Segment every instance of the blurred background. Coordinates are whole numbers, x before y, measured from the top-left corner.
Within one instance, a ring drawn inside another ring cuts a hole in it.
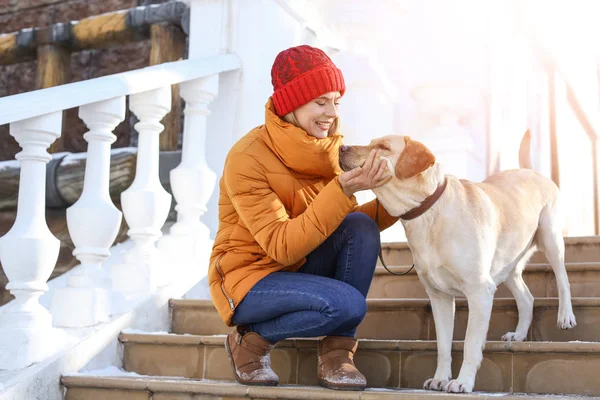
[[[189,31],[203,35],[203,40],[214,42],[217,51],[237,54],[243,63],[241,71],[223,74],[219,96],[210,108],[234,104],[234,112],[209,118],[206,157],[207,166],[220,177],[225,156],[233,142],[264,121],[264,106],[271,93],[270,68],[279,50],[306,43],[324,49],[343,72],[348,88],[341,107],[342,132],[347,144],[368,143],[372,138],[392,133],[409,135],[428,144],[448,173],[479,182],[496,171],[518,167],[518,146],[526,129],[532,133],[531,157],[533,168],[554,180],[561,188],[566,206],[568,236],[600,235],[599,145],[600,87],[599,2],[595,0],[556,1],[552,0],[209,0],[199,2],[226,4],[225,25],[220,33],[189,26],[189,3],[142,0],[0,0],[0,98],[56,85],[85,80],[188,57]],[[20,150],[6,124],[0,127],[0,235],[7,232],[15,218],[16,192],[7,189],[15,154]],[[50,149],[57,154],[86,152],[87,145],[82,136],[88,130],[75,109],[65,110],[62,136]],[[183,100],[174,91],[174,110],[165,118],[160,151],[171,154],[181,150]],[[135,116],[128,111],[124,122],[117,127],[114,148],[136,148]],[[61,232],[65,257],[69,258],[72,247],[64,222],[64,207],[54,207],[46,217],[55,236]],[[214,190],[202,219],[214,236],[217,226],[218,189]],[[119,193],[130,184],[135,168],[125,160],[121,170],[132,172],[111,186],[111,195],[119,208]],[[75,31],[75,22],[93,20],[105,14],[126,14],[119,24],[106,21],[87,25],[91,33]],[[385,242],[402,241],[404,236],[400,223],[383,234]],[[361,202],[372,198],[372,193],[360,193]],[[125,224],[118,240],[125,239]]]

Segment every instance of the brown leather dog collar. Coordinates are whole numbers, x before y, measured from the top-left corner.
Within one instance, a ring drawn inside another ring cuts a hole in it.
[[[438,186],[434,193],[426,198],[424,200],[419,206],[410,210],[404,214],[400,216],[401,219],[406,220],[411,220],[416,218],[420,216],[432,207],[441,196],[446,188],[447,184],[447,179],[444,179],[444,182]]]

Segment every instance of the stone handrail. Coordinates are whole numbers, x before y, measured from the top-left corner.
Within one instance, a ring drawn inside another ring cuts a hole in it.
[[[60,348],[62,327],[77,328],[93,326],[127,310],[141,296],[169,283],[170,278],[186,268],[205,263],[207,247],[210,243],[207,227],[200,222],[200,216],[206,212],[206,204],[214,188],[216,177],[205,162],[206,119],[210,113],[208,106],[218,94],[220,73],[240,69],[240,62],[235,55],[223,54],[168,63],[123,73],[7,97],[0,99],[0,124],[10,123],[10,133],[24,149],[15,156],[20,164],[20,181],[16,221],[10,231],[0,239],[0,261],[9,280],[6,287],[16,298],[0,310],[0,369],[18,369],[47,358]],[[63,110],[79,106],[79,116],[90,130],[83,137],[88,143],[87,158],[83,191],[79,199],[67,211],[68,230],[75,247],[73,254],[82,263],[68,275],[66,287],[54,290],[50,312],[39,303],[39,297],[49,289],[46,283],[52,272],[58,256],[59,242],[50,232],[45,221],[45,193],[46,165],[51,158],[46,149],[61,135]],[[171,86],[180,83],[181,95],[186,102],[181,163],[171,171],[171,187],[176,201],[177,221],[164,237],[161,231],[173,200],[160,183],[158,173],[160,122],[171,109]],[[116,137],[112,132],[125,118],[126,96],[131,110],[139,120],[135,127],[139,134],[136,174],[132,185],[121,194],[122,214],[113,204],[109,195],[110,148]],[[123,213],[129,228],[128,234],[133,244],[122,256],[122,262],[111,265],[110,272],[102,268],[118,232]]]
[[[135,94],[165,86],[171,85],[239,68],[240,62],[236,55],[224,54],[200,59],[190,59],[146,67],[141,69],[59,86],[24,93],[16,95],[0,98],[0,125],[71,108],[120,96]]]

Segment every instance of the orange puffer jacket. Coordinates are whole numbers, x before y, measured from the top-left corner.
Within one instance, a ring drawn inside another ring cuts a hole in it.
[[[270,98],[266,107],[266,124],[253,129],[233,146],[226,159],[223,174],[219,184],[219,225],[210,259],[209,272],[209,282],[212,299],[221,318],[229,327],[236,307],[252,287],[261,279],[274,271],[297,271],[305,261],[305,257],[320,245],[337,228],[348,213],[356,210],[375,218],[375,200],[358,207],[354,197],[348,198],[343,192],[336,178],[341,172],[338,163],[338,150],[342,141],[342,135],[334,135],[320,140],[308,135],[305,131],[286,122],[275,114]],[[398,220],[392,217],[380,206],[379,215],[379,227],[383,230]]]

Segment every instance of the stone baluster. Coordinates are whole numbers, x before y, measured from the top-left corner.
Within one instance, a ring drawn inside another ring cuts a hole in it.
[[[79,110],[79,116],[90,129],[83,137],[88,143],[88,148],[83,192],[77,202],[67,209],[67,221],[69,232],[75,246],[74,255],[81,263],[67,279],[67,287],[56,289],[52,302],[52,311],[55,326],[68,327],[84,327],[107,321],[110,313],[110,276],[101,268],[102,264],[110,254],[110,249],[119,231],[122,215],[112,202],[109,195],[110,173],[110,148],[117,138],[112,132],[125,116],[125,96],[83,106]]]
[[[171,90],[169,86],[158,89],[132,95],[129,99],[129,107],[140,121],[134,125],[139,135],[136,175],[131,186],[121,194],[121,203],[125,219],[129,227],[128,235],[134,242],[134,246],[124,254],[124,263],[113,265],[111,269],[112,286],[115,291],[126,293],[147,292],[162,284],[159,280],[160,274],[158,261],[155,243],[162,235],[161,229],[167,219],[170,208],[171,196],[162,186],[159,180],[159,136],[164,127],[160,122],[171,108]]]
[[[51,158],[47,151],[48,147],[61,135],[62,111],[11,123],[10,132],[19,143],[23,150],[15,156],[21,167],[17,214],[15,222],[9,232],[0,239],[0,258],[5,273],[9,280],[6,287],[16,298],[0,311],[0,369],[18,369],[40,361],[49,356],[61,348],[61,337],[58,330],[52,328],[52,315],[39,302],[39,298],[48,288],[46,283],[54,268],[59,254],[60,243],[49,230],[45,218],[45,199],[46,165]]]
[[[215,75],[190,81],[181,84],[181,94],[186,102],[181,163],[169,173],[173,194],[177,202],[177,222],[170,228],[170,234],[162,238],[159,244],[159,248],[163,254],[180,266],[186,265],[199,270],[197,260],[208,257],[207,253],[210,249],[209,230],[207,226],[200,221],[200,217],[207,211],[207,204],[214,190],[216,178],[216,174],[208,168],[205,157],[205,150],[207,118],[210,114],[208,106],[217,95],[219,84],[219,76]]]

